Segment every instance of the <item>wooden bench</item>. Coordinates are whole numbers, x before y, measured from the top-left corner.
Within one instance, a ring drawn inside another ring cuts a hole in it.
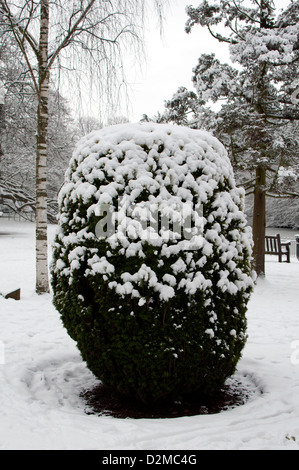
[[[285,262],[290,263],[290,247],[291,243],[289,242],[282,243],[281,240],[280,234],[278,234],[274,236],[268,236],[268,234],[265,238],[265,254],[273,255],[277,255],[278,257],[279,262],[283,262],[283,256],[287,257],[286,258]]]

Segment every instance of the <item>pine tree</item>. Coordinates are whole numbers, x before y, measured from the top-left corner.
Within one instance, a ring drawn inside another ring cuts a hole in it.
[[[239,161],[242,154],[242,163],[249,169],[255,171],[255,176],[251,178],[254,197],[254,209],[253,226],[256,269],[259,275],[263,275],[265,270],[264,259],[265,217],[267,191],[274,188],[273,181],[268,183],[267,172],[274,173],[275,181],[282,162],[288,165],[293,162],[285,156],[292,153],[285,151],[287,144],[284,140],[284,129],[299,120],[299,111],[294,99],[296,77],[298,76],[299,44],[299,1],[293,2],[280,14],[276,15],[275,2],[268,0],[253,1],[249,8],[244,0],[228,2],[224,0],[210,1],[205,0],[197,8],[187,7],[188,20],[185,29],[189,33],[196,24],[208,28],[211,35],[221,43],[229,43],[231,59],[239,68],[220,63],[213,54],[202,55],[194,72],[193,79],[200,103],[226,101],[219,114],[222,128],[230,136],[233,158]],[[223,25],[228,34],[222,34]],[[297,147],[294,142],[293,150]]]

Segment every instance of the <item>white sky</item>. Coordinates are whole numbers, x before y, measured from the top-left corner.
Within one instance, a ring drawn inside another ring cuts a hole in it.
[[[188,35],[184,30],[187,17],[185,10],[186,6],[191,5],[195,7],[200,4],[202,0],[169,0],[170,6],[166,12],[164,24],[164,36],[162,40],[155,19],[152,27],[147,27],[146,37],[147,47],[147,63],[143,69],[143,74],[137,74],[133,71],[127,76],[131,85],[130,102],[130,113],[128,117],[132,121],[139,121],[143,114],[153,117],[158,111],[163,112],[165,100],[170,99],[181,85],[193,91],[192,76],[192,70],[197,64],[199,56],[204,53],[215,53],[217,58],[224,62],[229,62],[228,45],[219,43],[216,39],[212,38],[208,31],[197,24]],[[285,9],[290,0],[275,0],[276,7]]]
[[[223,62],[229,62],[229,54],[228,45],[220,43],[210,35],[208,31],[198,25],[194,26],[190,34],[185,33],[185,24],[188,18],[185,10],[187,5],[198,6],[202,0],[169,0],[169,6],[165,13],[163,38],[161,36],[157,16],[153,16],[147,25],[145,34],[146,46],[146,57],[142,57],[138,64],[132,63],[132,54],[128,51],[127,58],[125,50],[123,54],[126,77],[128,83],[129,105],[129,110],[125,109],[118,112],[117,116],[127,116],[132,123],[140,120],[143,114],[153,117],[158,112],[164,112],[164,101],[170,99],[180,86],[185,86],[188,90],[193,90],[192,75],[192,70],[197,64],[201,54],[215,53],[217,58]],[[95,98],[92,93],[87,93],[89,97],[80,106],[80,114],[93,116],[100,120],[99,111]],[[291,0],[275,0],[276,7],[285,9]],[[142,62],[142,71],[139,69]],[[247,0],[250,6],[251,1]]]
[[[191,4],[197,6],[200,0],[170,0],[171,7],[167,9],[164,24],[164,34],[162,39],[157,24],[147,28],[146,36],[147,62],[143,68],[143,73],[132,71],[127,77],[131,85],[130,102],[130,113],[129,117],[131,121],[139,121],[143,113],[151,117],[159,111],[163,113],[165,100],[170,99],[180,85],[193,90],[192,77],[192,70],[197,64],[200,54],[215,52],[217,57],[223,61],[229,61],[228,46],[220,45],[218,41],[212,38],[208,32],[199,26],[195,26],[189,35],[184,30],[187,17],[185,10],[186,6]]]

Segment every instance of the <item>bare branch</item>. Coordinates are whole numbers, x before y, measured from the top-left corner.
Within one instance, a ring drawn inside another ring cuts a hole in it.
[[[38,59],[38,45],[36,41],[33,36],[29,33],[28,28],[32,17],[33,9],[31,14],[28,19],[27,24],[25,28],[21,25],[17,18],[13,15],[8,5],[6,0],[0,0],[0,5],[9,23],[11,31],[14,33],[18,33],[18,41],[21,46],[22,44],[24,50],[24,45],[25,39],[32,49]]]
[[[52,54],[48,64],[48,69],[50,69],[59,53],[69,44],[72,38],[76,32],[79,28],[80,25],[84,20],[88,14],[95,2],[95,0],[91,0],[78,19],[71,28],[70,28],[68,33],[57,48],[55,52]],[[70,18],[70,24],[72,18]]]

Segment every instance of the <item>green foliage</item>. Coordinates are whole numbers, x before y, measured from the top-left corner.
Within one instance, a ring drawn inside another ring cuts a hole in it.
[[[144,124],[140,125],[117,126],[90,135],[80,144],[74,155],[60,198],[60,227],[55,241],[52,280],[54,303],[70,336],[76,341],[83,358],[92,372],[104,383],[120,393],[131,396],[145,403],[181,398],[185,393],[210,392],[222,386],[228,376],[233,374],[246,341],[246,314],[247,304],[253,285],[251,266],[251,243],[242,209],[242,198],[235,185],[230,165],[224,150],[217,140],[202,132],[168,125]],[[113,235],[100,239],[95,235],[98,218],[97,205],[110,196],[114,208],[119,210],[115,189],[119,198],[130,196],[133,208],[144,208],[149,201],[166,200],[169,204],[182,193],[194,205],[204,201],[204,211],[200,220],[202,233],[190,241],[166,239],[161,227],[155,239],[145,238],[143,230],[133,237],[131,228],[136,227],[135,211],[128,215],[128,225],[123,237]],[[196,239],[200,242],[197,249],[189,249]]]

